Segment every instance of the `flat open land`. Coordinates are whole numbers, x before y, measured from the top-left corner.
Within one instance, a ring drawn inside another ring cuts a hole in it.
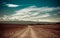
[[[42,25],[36,24],[0,24],[0,38],[60,38],[60,24],[40,24]]]

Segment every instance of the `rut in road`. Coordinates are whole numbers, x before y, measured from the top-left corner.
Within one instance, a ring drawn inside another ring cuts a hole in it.
[[[17,37],[20,38],[37,38],[36,34],[32,28],[30,27],[32,26],[27,26],[29,27],[25,30],[24,34],[23,32],[20,36]]]

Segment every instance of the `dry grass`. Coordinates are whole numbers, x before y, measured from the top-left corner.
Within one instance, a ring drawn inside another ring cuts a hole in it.
[[[27,25],[23,24],[0,24],[0,35],[1,37],[0,38],[60,38],[60,24],[52,24],[50,25],[51,24],[45,25],[32,25],[34,24],[29,25],[25,24]]]

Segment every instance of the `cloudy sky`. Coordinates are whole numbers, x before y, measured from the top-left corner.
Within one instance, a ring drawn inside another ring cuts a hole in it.
[[[60,1],[56,0],[1,0],[0,3],[1,3],[0,6],[0,21],[33,21],[46,22],[60,22],[60,4],[59,3]]]

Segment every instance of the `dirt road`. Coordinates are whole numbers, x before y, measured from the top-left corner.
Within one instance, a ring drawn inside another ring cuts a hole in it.
[[[19,25],[21,26],[15,25],[17,26],[7,26],[3,27],[0,29],[1,37],[2,38],[60,38],[60,25],[31,25],[23,26]],[[2,29],[2,30],[1,31],[1,29]]]

